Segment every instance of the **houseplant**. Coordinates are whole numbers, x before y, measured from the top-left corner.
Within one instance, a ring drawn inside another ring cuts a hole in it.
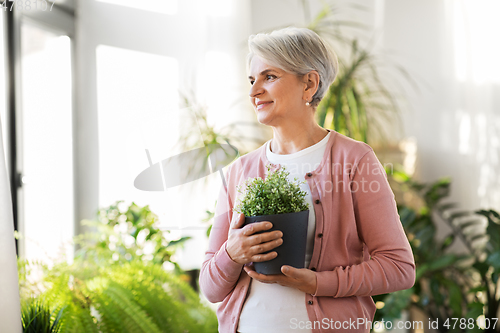
[[[278,257],[265,262],[254,262],[256,272],[263,274],[281,274],[281,265],[288,265],[298,268],[304,268],[309,208],[305,200],[306,192],[300,189],[300,184],[297,180],[290,182],[288,178],[289,174],[285,167],[273,171],[268,164],[266,178],[249,178],[238,190],[243,196],[234,210],[245,216],[245,225],[263,221],[270,221],[273,225],[272,229],[266,231],[280,230],[283,234],[283,244],[271,251],[277,251]]]
[[[177,275],[164,270],[161,265],[136,259],[128,262],[118,262],[106,264],[80,258],[76,258],[72,264],[58,263],[52,267],[40,266],[35,263],[19,262],[21,274],[31,269],[44,273],[35,286],[22,285],[29,282],[21,275],[21,298],[29,299],[35,295],[37,299],[44,299],[44,308],[30,306],[33,310],[23,310],[23,319],[26,324],[51,326],[59,329],[45,332],[69,333],[74,332],[98,332],[102,333],[121,332],[125,333],[138,332],[150,333],[155,332],[200,332],[217,332],[217,320],[213,311],[201,303],[200,298],[192,288]],[[38,330],[32,331],[24,332],[43,332]]]
[[[182,244],[183,239],[170,241],[166,238],[167,234],[159,228],[158,216],[152,212],[148,206],[126,205],[119,201],[112,205],[99,210],[98,217],[89,233],[75,238],[79,246],[77,254],[72,262],[56,262],[50,266],[40,263],[18,259],[20,294],[26,305],[23,309],[23,318],[25,332],[43,332],[37,327],[54,327],[53,332],[63,333],[78,332],[126,332],[217,332],[217,320],[214,312],[202,303],[198,295],[187,283],[187,278],[172,259],[177,245]],[[26,327],[36,327],[35,331],[26,331]],[[32,301],[32,299],[43,300],[42,304]]]
[[[125,262],[137,259],[161,265],[168,262],[174,265],[177,273],[181,273],[181,269],[171,258],[177,248],[183,244],[190,237],[183,237],[177,240],[169,240],[167,236],[169,232],[161,230],[158,216],[147,206],[139,206],[133,202],[128,205],[121,201],[117,201],[107,207],[100,208],[95,220],[82,220],[82,224],[90,227],[93,232],[80,235],[75,237],[75,241],[79,247],[74,256],[90,260],[98,261],[104,264],[113,263],[118,261]]]
[[[63,314],[64,308],[58,308],[51,310],[50,308],[42,299],[31,297],[30,298],[23,300],[21,317],[24,333],[61,333],[62,321],[61,319]]]
[[[375,296],[374,300],[381,305],[375,319],[394,320],[400,317],[401,311],[410,310],[410,314],[420,312],[431,321],[436,323],[435,329],[440,332],[500,332],[498,321],[500,306],[500,236],[500,214],[493,210],[479,210],[474,212],[458,209],[456,204],[448,200],[451,183],[446,177],[430,184],[418,183],[400,170],[388,175],[395,193],[402,192],[406,193],[398,202],[398,209],[401,220],[413,250],[417,271],[415,285],[410,289],[386,295]],[[443,236],[437,237],[437,225],[442,222],[448,225],[448,232]],[[462,250],[458,253],[450,248],[456,244]],[[460,318],[461,322],[455,323],[452,318]]]
[[[400,113],[403,105],[405,95],[402,89],[395,88],[407,83],[413,90],[418,91],[418,84],[403,67],[395,63],[385,54],[376,54],[372,39],[370,43],[364,43],[363,33],[371,28],[360,22],[343,20],[339,15],[340,6],[331,1],[325,3],[323,8],[307,27],[332,44],[337,52],[339,64],[339,73],[318,107],[316,113],[317,120],[320,126],[334,130],[357,140],[384,147],[396,140],[402,135],[401,131]],[[356,5],[347,9],[353,13],[358,10],[367,11],[369,7]],[[347,37],[345,32],[353,28],[355,38]],[[392,138],[387,133],[394,133]]]

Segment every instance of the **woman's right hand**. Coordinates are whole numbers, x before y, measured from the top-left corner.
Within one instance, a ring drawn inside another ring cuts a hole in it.
[[[283,235],[281,231],[264,232],[259,234],[255,234],[256,232],[268,230],[272,227],[272,223],[266,221],[253,223],[243,227],[245,216],[242,214],[234,214],[230,229],[226,246],[226,250],[230,258],[235,262],[244,265],[251,262],[259,262],[271,260],[277,256],[277,252],[273,251],[266,254],[262,254],[281,245],[283,241],[282,238]]]

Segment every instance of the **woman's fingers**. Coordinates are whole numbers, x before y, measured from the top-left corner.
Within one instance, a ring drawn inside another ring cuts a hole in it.
[[[266,252],[270,251],[275,248],[281,245],[283,242],[282,238],[280,238],[268,242],[262,243],[257,244],[252,246],[249,250],[252,256],[252,258],[257,258],[260,254],[260,257],[266,254]],[[259,260],[262,261],[266,261],[264,260]]]
[[[312,295],[316,294],[317,281],[315,272],[308,269],[299,269],[286,265],[282,265],[282,272],[285,274],[267,275],[257,273],[252,266],[245,266],[244,269],[250,277],[264,283],[277,283],[283,286],[291,287]]]
[[[231,225],[231,228],[234,229],[238,229],[242,228],[244,224],[245,216],[242,214],[236,214],[234,215],[233,216],[233,221]]]
[[[254,244],[258,244],[267,242],[279,239],[284,235],[281,231],[273,231],[271,232],[267,232],[254,235],[253,235],[249,237],[248,238],[249,243]]]
[[[266,275],[258,273],[255,270],[252,266],[245,266],[244,269],[249,276],[263,283],[279,283],[281,284],[285,277],[285,276],[281,274],[271,275]]]
[[[277,257],[277,252],[275,251],[271,251],[273,252],[257,254],[252,256],[251,259],[252,262],[263,262],[271,260]]]
[[[253,223],[243,227],[245,218],[243,214],[234,214],[230,229],[226,250],[231,259],[236,262],[241,264],[245,264],[253,261],[258,262],[271,260],[277,256],[276,252],[267,252],[281,245],[283,241],[281,238],[283,235],[281,231],[264,232],[272,228],[272,223],[265,221]]]
[[[256,232],[268,230],[272,228],[272,222],[263,221],[261,222],[252,223],[244,227],[244,235],[249,236],[256,233]]]

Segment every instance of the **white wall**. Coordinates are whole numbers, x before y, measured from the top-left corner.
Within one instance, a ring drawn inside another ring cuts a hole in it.
[[[398,51],[401,64],[407,68],[421,84],[422,88],[421,94],[410,94],[410,99],[413,110],[404,116],[406,136],[415,136],[418,144],[418,157],[417,174],[423,181],[430,181],[445,176],[452,176],[452,198],[458,201],[465,209],[490,208],[500,209],[500,145],[499,141],[500,127],[500,102],[497,97],[500,92],[500,81],[476,83],[468,76],[462,83],[457,77],[457,38],[456,33],[462,39],[466,37],[462,32],[453,30],[456,13],[453,9],[460,2],[427,0],[415,2],[414,1],[386,0],[384,15],[384,47]],[[492,44],[496,39],[493,31],[485,31],[485,35]],[[480,8],[483,13],[492,3],[487,4],[483,1]],[[490,63],[491,68],[498,67],[498,61]],[[471,35],[472,40],[478,35]]]

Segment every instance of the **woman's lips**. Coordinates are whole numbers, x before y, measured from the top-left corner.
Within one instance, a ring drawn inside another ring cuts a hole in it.
[[[256,106],[257,110],[259,110],[271,104],[272,103],[274,102],[265,102]]]

